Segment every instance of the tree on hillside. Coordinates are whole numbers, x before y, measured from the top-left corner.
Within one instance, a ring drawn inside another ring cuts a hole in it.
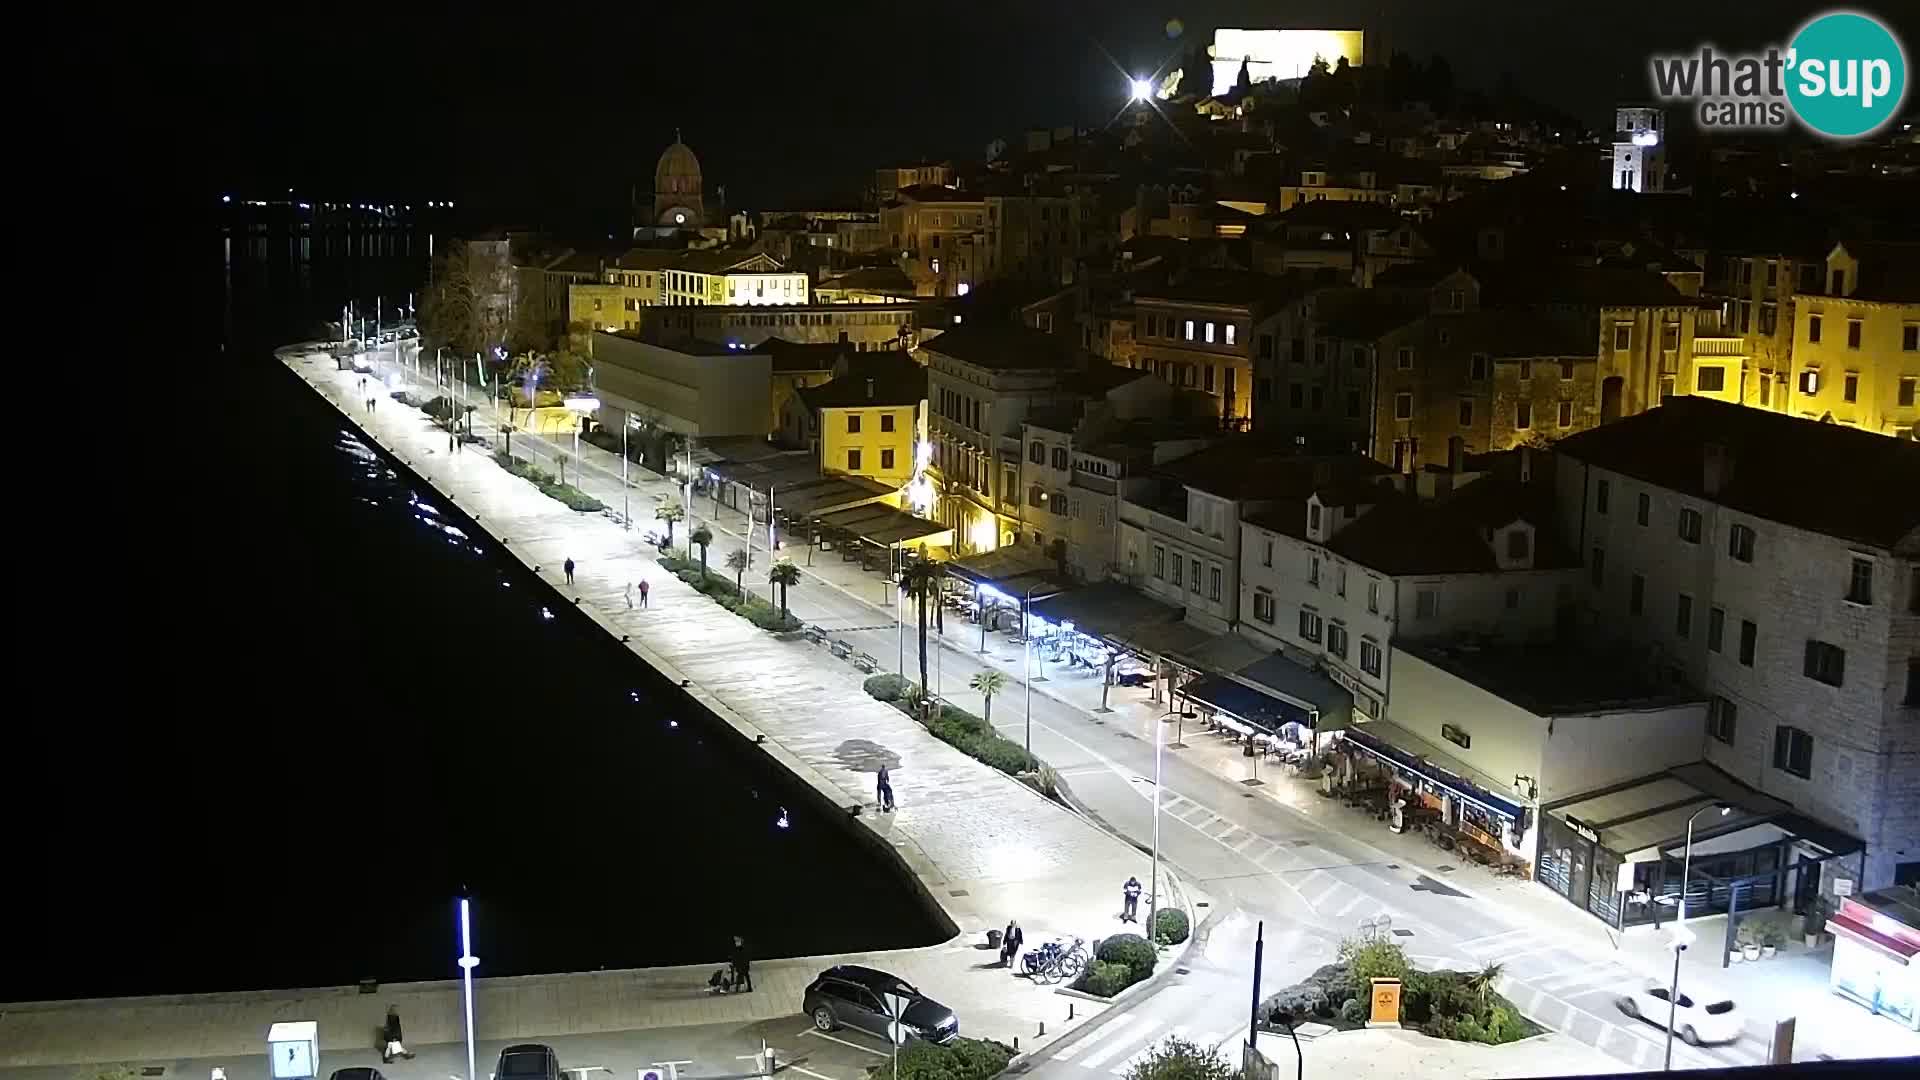
[[[429,348],[443,346],[462,355],[490,355],[494,347],[504,344],[509,335],[510,297],[501,291],[500,278],[491,264],[492,256],[482,257],[478,267],[466,244],[455,241],[434,264],[418,310],[420,325]]]

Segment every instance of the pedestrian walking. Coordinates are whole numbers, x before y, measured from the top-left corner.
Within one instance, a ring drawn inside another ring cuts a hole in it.
[[[1136,877],[1130,876],[1123,886],[1123,909],[1120,921],[1137,922],[1137,908],[1142,886]]]
[[[566,583],[570,586],[574,584],[575,571],[576,563],[569,557],[564,562],[563,567]]]
[[[1013,968],[1019,952],[1024,942],[1024,934],[1017,920],[1010,920],[1003,934],[1002,947],[1002,962],[1004,967]]]
[[[382,1062],[390,1065],[396,1057],[411,1059],[416,1055],[406,1049],[403,1042],[403,1030],[396,1006],[390,1004],[386,1015],[383,1033]]]
[[[650,587],[648,582],[643,578],[639,583],[639,590],[641,601],[641,608],[644,609],[648,607],[649,601]]]
[[[894,810],[894,797],[888,769],[883,765],[878,770],[876,782],[876,796],[878,809],[884,812],[890,812]]]
[[[750,970],[750,959],[747,948],[742,937],[736,934],[733,938],[733,948],[731,963],[733,970],[735,991],[740,992],[751,992],[753,988]]]
[[[624,593],[626,608],[632,611],[634,607],[633,596],[633,584],[630,582],[625,585]]]

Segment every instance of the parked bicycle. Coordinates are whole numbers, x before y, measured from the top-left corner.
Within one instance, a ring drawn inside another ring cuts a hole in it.
[[[1023,961],[1027,973],[1034,981],[1044,983],[1060,980],[1070,980],[1078,976],[1089,960],[1084,940],[1076,937],[1071,947],[1064,946],[1058,941],[1048,942],[1024,954]]]

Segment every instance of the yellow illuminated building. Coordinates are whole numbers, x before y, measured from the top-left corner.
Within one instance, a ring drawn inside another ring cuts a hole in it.
[[[1916,254],[1891,245],[1859,245],[1857,251],[1841,243],[1827,256],[1823,281],[1806,281],[1797,296],[1792,351],[1792,379],[1781,391],[1788,395],[1787,411],[1793,415],[1839,423],[1877,433],[1914,439],[1920,420],[1920,291],[1909,268]]]
[[[903,353],[850,354],[835,368],[840,374],[826,384],[799,389],[796,396],[810,412],[823,472],[860,476],[896,488],[905,488],[924,464],[927,370]]]

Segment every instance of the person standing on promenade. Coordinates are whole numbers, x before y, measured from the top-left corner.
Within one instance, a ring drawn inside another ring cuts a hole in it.
[[[397,1006],[389,1005],[384,1024],[382,1056],[383,1063],[391,1064],[395,1057],[411,1059],[416,1055],[406,1049],[403,1042],[403,1032],[401,1022],[397,1012]]]
[[[566,583],[570,586],[574,584],[575,571],[576,563],[569,557],[564,562],[563,567]]]
[[[735,992],[751,992],[753,988],[750,970],[751,962],[743,938],[736,934],[733,938],[733,950],[731,960],[734,976]]]
[[[878,770],[876,782],[876,797],[877,809],[883,812],[891,812],[894,808],[894,799],[888,770],[883,764]]]
[[[639,591],[641,599],[641,605],[642,609],[647,608],[649,603],[650,586],[646,580],[642,579],[639,583]]]
[[[1120,920],[1130,922],[1137,922],[1137,910],[1138,900],[1143,887],[1136,877],[1130,876],[1123,886],[1123,911]]]
[[[1024,933],[1016,920],[1010,920],[1003,934],[1002,953],[1002,962],[1005,967],[1013,968],[1019,952],[1024,942]]]
[[[625,587],[624,593],[626,606],[627,610],[633,610],[634,606],[633,599],[633,585],[630,581]]]

